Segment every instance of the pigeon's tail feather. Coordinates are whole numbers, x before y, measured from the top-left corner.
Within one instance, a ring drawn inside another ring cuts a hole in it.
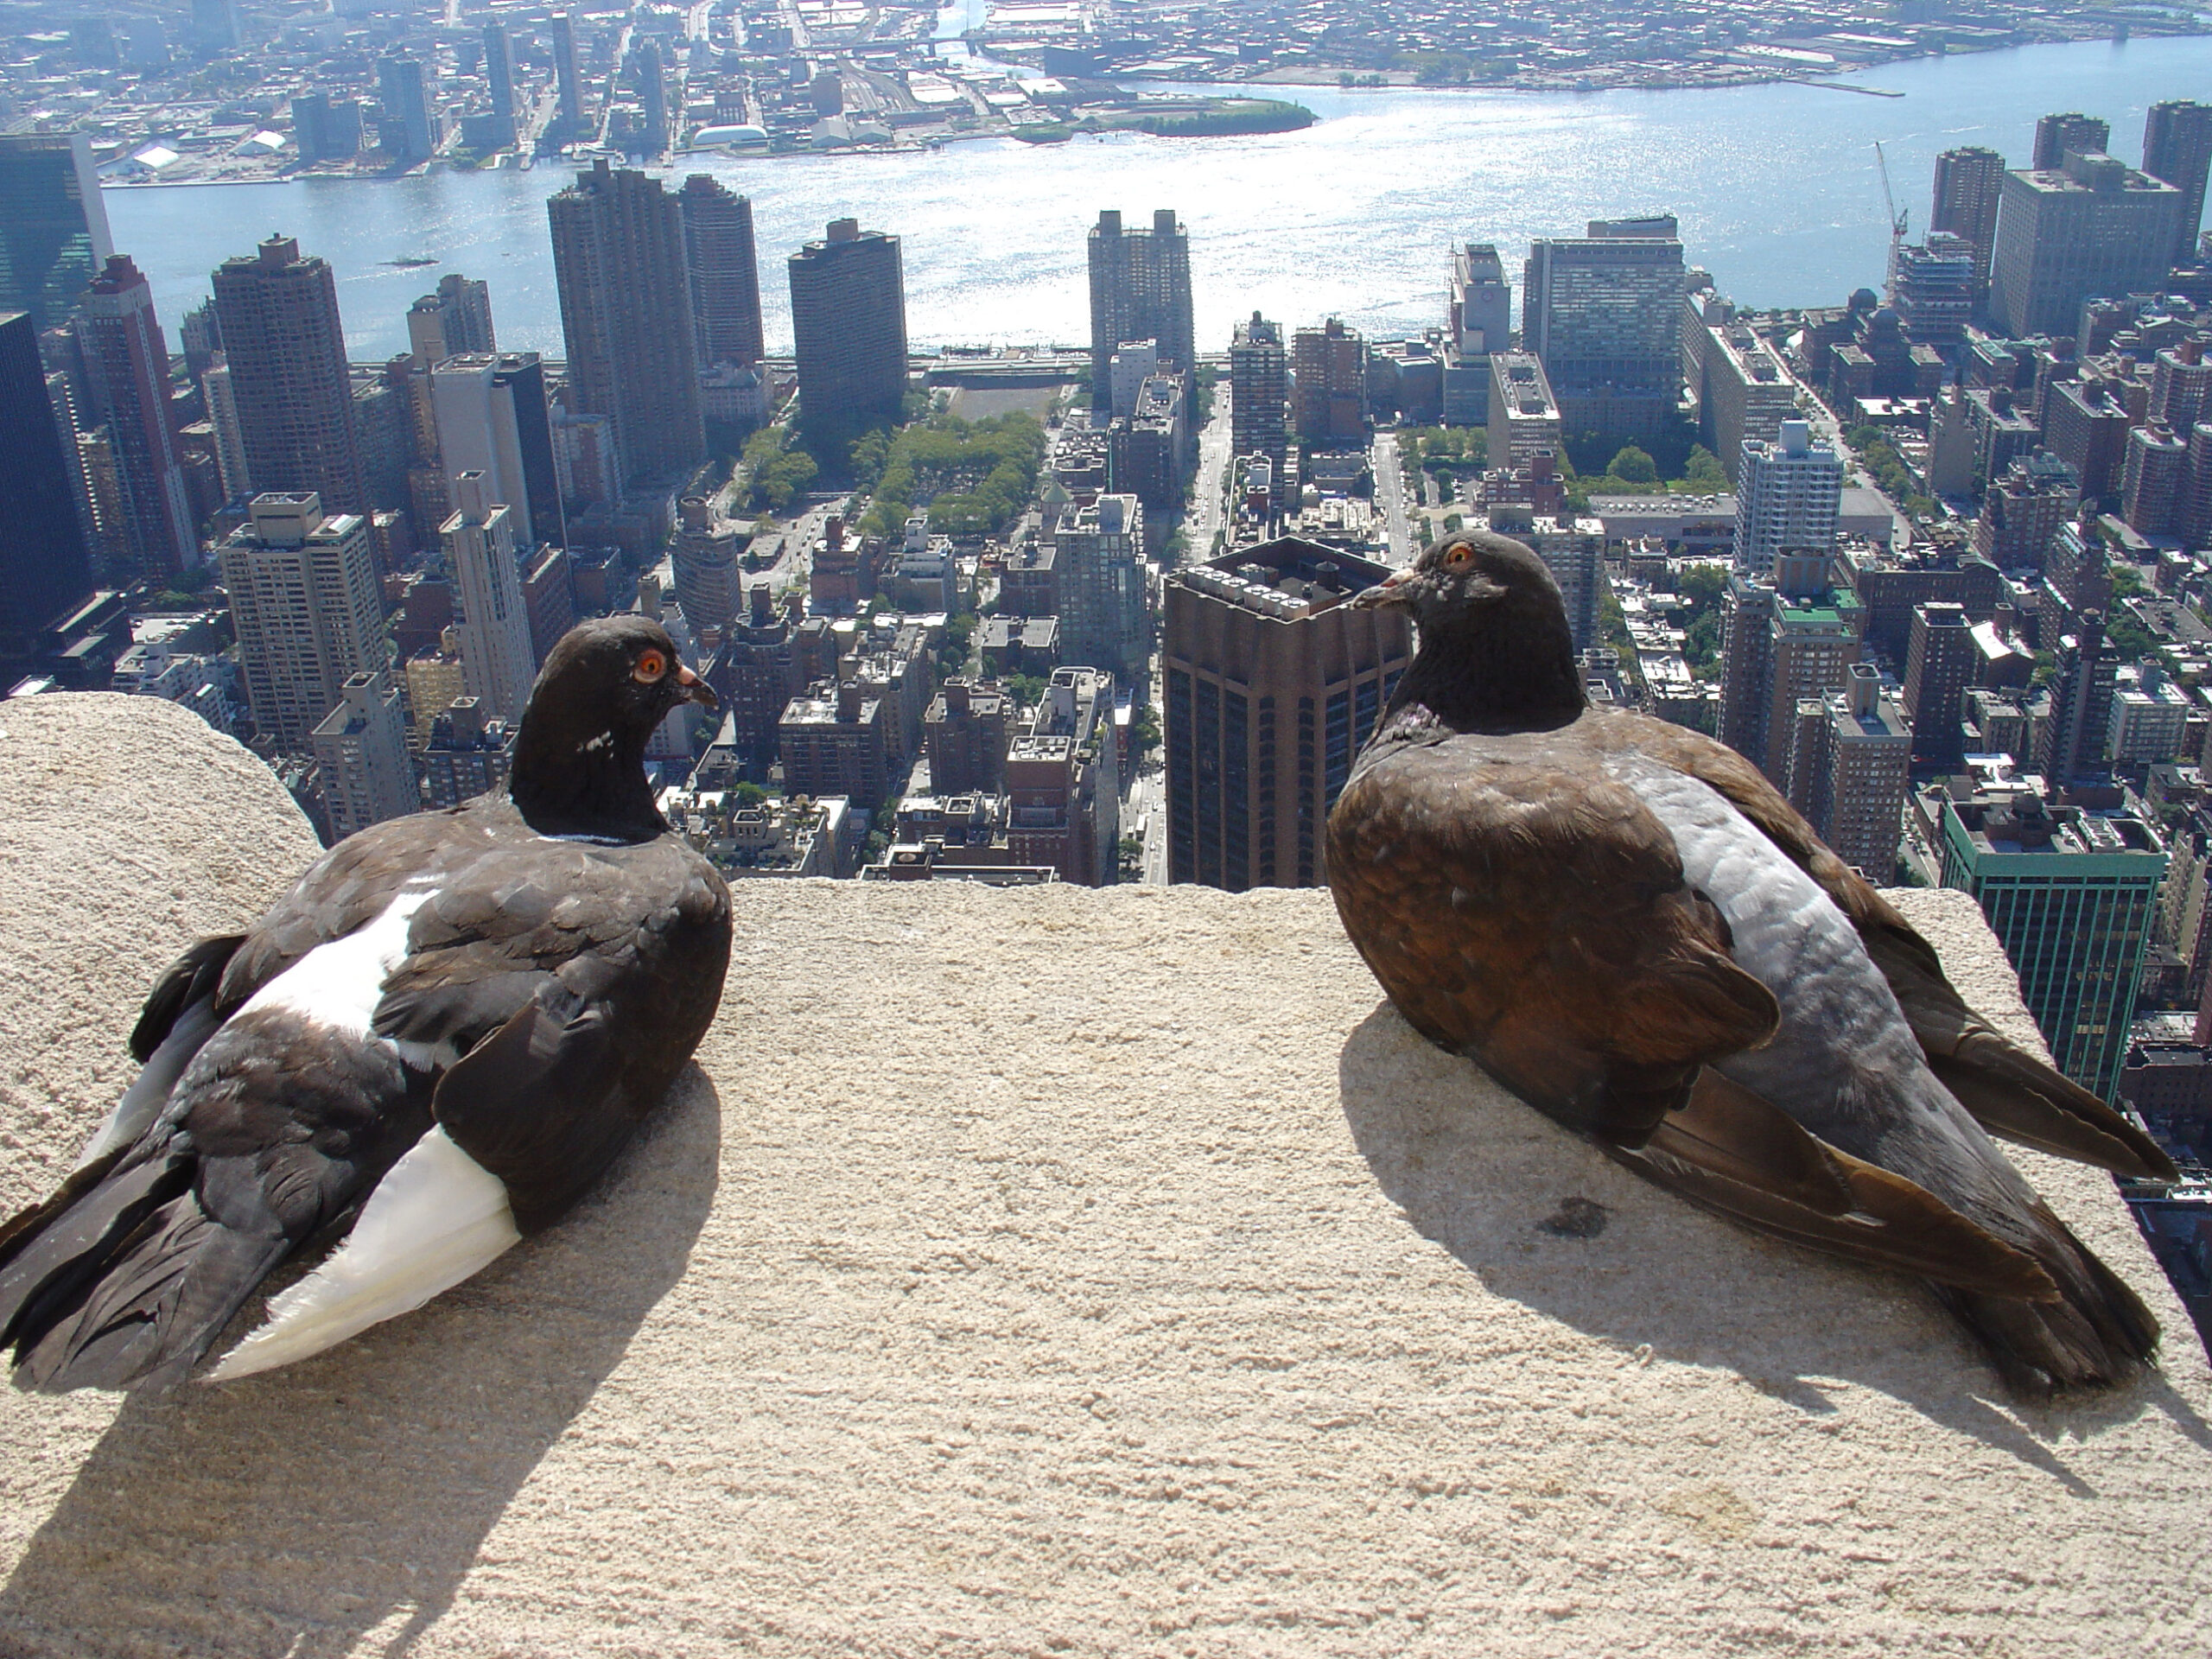
[[[2159,1323],[2134,1292],[2058,1221],[2045,1214],[2050,1241],[2033,1251],[2059,1289],[2054,1300],[2024,1300],[1937,1284],[1936,1294],[1980,1343],[2009,1384],[2024,1394],[2039,1396],[2062,1390],[2108,1387],[2126,1382],[2152,1362],[2159,1342]]]
[[[115,1262],[73,1318],[58,1323],[18,1361],[18,1385],[41,1392],[62,1392],[79,1388],[165,1389],[185,1379],[240,1306],[290,1247],[281,1233],[246,1233],[226,1227],[201,1211],[194,1195],[177,1197],[153,1224],[144,1229],[127,1255]]]
[[[226,1227],[204,1211],[192,1185],[198,1159],[180,1150],[116,1167],[22,1237],[0,1275],[0,1342],[14,1348],[15,1379],[20,1388],[57,1394],[78,1388],[168,1387],[187,1375],[245,1298],[289,1248],[281,1231],[248,1232]]]

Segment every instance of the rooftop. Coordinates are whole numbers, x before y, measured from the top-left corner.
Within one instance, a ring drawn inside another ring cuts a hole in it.
[[[2152,1300],[2170,1332],[2164,1373],[2108,1400],[2046,1408],[2012,1403],[1921,1289],[1757,1239],[1649,1188],[1416,1038],[1382,1003],[1320,893],[756,881],[739,893],[741,949],[715,1029],[671,1103],[601,1193],[459,1290],[302,1366],[156,1402],[0,1394],[0,1648],[23,1652],[798,1655],[1560,1656],[1676,1659],[1750,1652],[2082,1655],[2196,1647],[2212,1594],[2203,1509],[2212,1482],[2212,1376],[2104,1177],[2013,1152],[2065,1220]],[[42,1192],[130,1072],[121,1042],[152,963],[255,912],[316,850],[268,769],[166,703],[58,696],[10,704],[1,738],[0,1205]],[[2009,970],[1963,894],[1899,893],[1973,1000],[2031,1040]]]

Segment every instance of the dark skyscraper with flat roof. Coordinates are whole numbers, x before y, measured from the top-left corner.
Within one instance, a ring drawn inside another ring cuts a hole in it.
[[[40,331],[63,322],[84,288],[113,251],[87,137],[80,134],[0,134],[0,311],[20,310],[29,313]]]
[[[168,355],[147,280],[126,255],[114,255],[89,286],[75,325],[92,419],[107,428],[112,446],[123,509],[122,531],[136,575],[143,577],[169,575],[199,561],[198,540],[169,407]]]
[[[2183,197],[2171,184],[2130,169],[2107,153],[2069,149],[2063,168],[2008,172],[2002,183],[2002,207],[1993,263],[1990,310],[1997,324],[2015,338],[2073,334],[2083,301],[2094,296],[2156,292],[2170,269]]]
[[[1230,407],[1233,454],[1238,457],[1265,454],[1270,460],[1272,499],[1283,499],[1288,449],[1289,357],[1281,324],[1264,319],[1256,309],[1249,320],[1236,325],[1230,349]]]
[[[2030,170],[2056,170],[2062,168],[2067,152],[2099,153],[2106,151],[2109,142],[2109,124],[2104,120],[2077,112],[2048,115],[2037,120]]]
[[[558,107],[556,128],[559,141],[574,142],[580,137],[583,124],[580,76],[572,13],[557,13],[548,18],[547,36],[554,65]]]
[[[440,137],[422,62],[411,57],[396,56],[381,59],[378,64],[378,93],[383,112],[379,130],[380,146],[395,159],[408,163],[424,162],[435,155]]]
[[[706,452],[682,211],[677,198],[640,171],[610,168],[603,159],[547,201],[574,411],[611,417],[626,480],[671,474],[696,464]]]
[[[274,235],[259,245],[257,254],[227,259],[213,275],[213,295],[247,471],[257,491],[315,493],[328,513],[366,512],[370,507],[334,275],[324,259],[302,256],[295,239]]]
[[[1195,370],[1194,327],[1187,234],[1173,209],[1158,209],[1150,230],[1124,230],[1119,211],[1103,210],[1089,234],[1088,256],[1090,307],[1093,407],[1111,408],[1110,361],[1122,342],[1154,340],[1162,365],[1186,377]]]
[[[1169,879],[1242,892],[1255,887],[1312,887],[1325,880],[1321,829],[1411,656],[1411,626],[1401,612],[1351,609],[1343,602],[1389,574],[1388,568],[1328,546],[1287,537],[1173,573],[1164,588],[1165,744],[1170,836]]]
[[[899,419],[907,384],[907,348],[900,239],[880,232],[862,231],[855,219],[830,221],[824,239],[808,243],[790,258],[788,268],[801,415],[808,423],[854,429]]]
[[[484,68],[488,94],[493,113],[505,122],[512,135],[516,113],[513,54],[505,24],[495,21],[486,24],[483,29]]]
[[[753,217],[749,198],[735,194],[708,175],[692,175],[679,190],[699,363],[702,368],[722,362],[748,366],[759,363],[765,353]]]
[[[1970,146],[1945,150],[1936,156],[1929,232],[1955,234],[1967,243],[1974,251],[1976,307],[1986,303],[1996,233],[1999,198],[2005,169],[2003,156],[1986,147]]]
[[[19,661],[29,655],[29,637],[79,606],[93,590],[91,561],[78,516],[72,460],[65,456],[30,315],[21,312],[0,313],[0,452],[7,460],[0,468],[0,661]]]
[[[2190,100],[2172,100],[2153,104],[2147,111],[2145,129],[2143,172],[2180,190],[2184,200],[2172,258],[2177,264],[2192,263],[2202,219],[2209,168],[2212,168],[2212,105]]]
[[[1681,243],[1671,216],[1590,223],[1585,238],[1540,238],[1533,242],[1524,271],[1522,345],[1544,365],[1568,438],[1593,434],[1606,442],[1656,435],[1676,417],[1681,388],[1681,330],[1686,276]]]

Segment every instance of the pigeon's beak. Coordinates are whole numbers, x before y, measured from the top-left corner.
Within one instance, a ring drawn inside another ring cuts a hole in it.
[[[686,665],[678,664],[677,681],[683,699],[696,702],[709,709],[719,708],[719,697],[708,683]]]
[[[1411,567],[1396,572],[1383,582],[1365,589],[1347,601],[1348,607],[1354,609],[1406,608],[1410,603],[1409,580],[1413,573]]]

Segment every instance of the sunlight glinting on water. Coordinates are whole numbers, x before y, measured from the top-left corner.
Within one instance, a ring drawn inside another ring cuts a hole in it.
[[[1143,226],[1156,206],[1177,208],[1190,230],[1198,340],[1205,349],[1225,348],[1233,321],[1253,308],[1295,327],[1336,314],[1376,338],[1414,333],[1442,320],[1449,249],[1463,240],[1497,242],[1514,282],[1532,236],[1580,234],[1586,219],[1665,210],[1680,214],[1689,260],[1712,270],[1722,291],[1751,306],[1838,303],[1856,286],[1879,284],[1887,231],[1872,143],[1881,139],[1916,237],[1924,226],[1935,153],[1960,143],[1986,143],[2023,164],[2038,115],[2077,108],[2110,119],[2116,154],[2138,160],[2144,110],[2157,99],[2200,95],[2212,78],[2212,39],[2048,47],[1885,66],[1854,79],[1908,95],[1896,99],[1801,86],[1582,95],[1292,90],[1322,118],[1302,133],[1182,141],[1120,134],[1039,148],[988,139],[914,153],[766,158],[688,157],[672,173],[709,171],[753,199],[770,348],[790,348],[784,259],[832,218],[849,215],[902,238],[911,338],[915,344],[1084,342],[1089,331],[1084,233],[1103,207]],[[450,173],[395,181],[314,179],[266,185],[110,189],[105,195],[118,245],[149,272],[166,327],[205,296],[212,267],[278,229],[336,268],[351,352],[365,360],[405,349],[405,308],[448,270],[488,280],[502,346],[559,354],[562,345],[543,199],[568,181],[569,166],[524,172]],[[435,264],[402,269],[387,262],[427,256]]]

